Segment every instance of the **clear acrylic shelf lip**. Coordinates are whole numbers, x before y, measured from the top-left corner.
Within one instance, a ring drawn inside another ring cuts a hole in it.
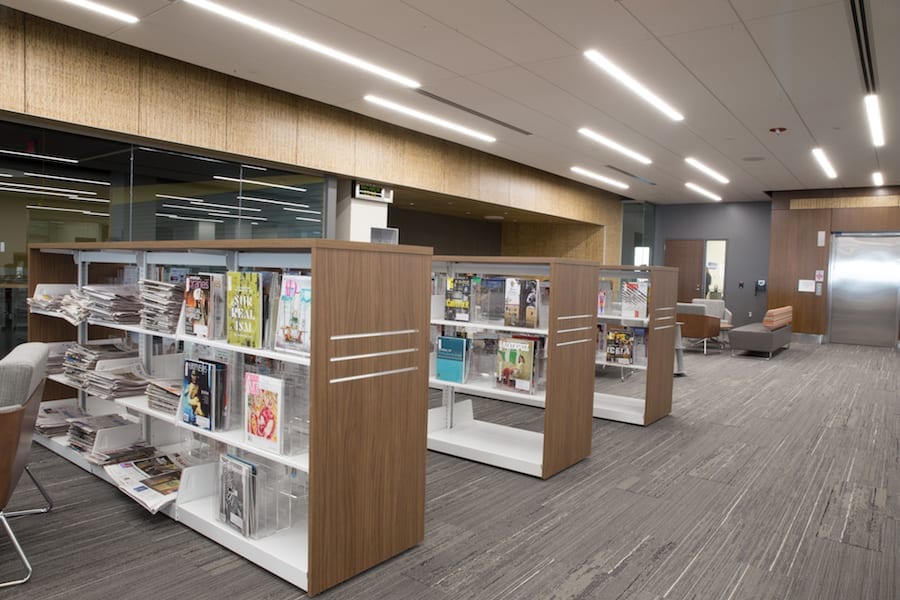
[[[434,325],[451,326],[471,328],[476,328],[488,330],[502,331],[541,336],[548,336],[548,329],[520,327],[466,321],[461,321],[438,319],[432,319],[430,324]]]
[[[597,316],[598,323],[612,323],[630,326],[641,327],[648,327],[649,323],[649,319],[647,318],[627,317],[622,315],[608,314],[604,313]]]
[[[476,396],[506,401],[543,408],[546,403],[546,395],[543,391],[532,394],[521,392],[509,391],[497,388],[487,383],[457,383],[443,380],[433,377],[429,377],[429,386],[438,389],[452,388],[456,392]]]
[[[267,458],[273,461],[307,473],[309,472],[309,452],[294,455],[284,455],[276,454],[246,443],[243,439],[243,431],[239,429],[228,431],[208,431],[182,423],[175,415],[163,412],[149,407],[147,396],[135,396],[117,399],[116,403],[122,405],[135,411],[183,428],[209,438],[246,451],[252,454]]]

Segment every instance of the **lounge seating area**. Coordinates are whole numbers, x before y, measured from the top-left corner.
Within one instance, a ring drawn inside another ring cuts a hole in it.
[[[762,322],[748,324],[731,330],[729,336],[732,356],[737,351],[743,351],[753,353],[764,353],[768,355],[766,359],[771,359],[775,351],[783,347],[789,347],[791,336],[792,306],[786,306],[768,310]]]
[[[681,334],[683,339],[691,340],[694,346],[698,347],[702,346],[704,354],[708,353],[710,342],[721,347],[720,337],[722,330],[730,328],[732,312],[725,308],[723,299],[706,299],[694,298],[691,303],[677,303],[676,314],[676,320],[682,324]]]

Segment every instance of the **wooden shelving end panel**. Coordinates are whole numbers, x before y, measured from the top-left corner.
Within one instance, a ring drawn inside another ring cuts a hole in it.
[[[649,312],[650,318],[649,329],[648,366],[645,400],[644,425],[648,425],[670,414],[672,406],[675,329],[674,307],[676,307],[678,283],[678,270],[673,268],[657,268],[652,271]]]

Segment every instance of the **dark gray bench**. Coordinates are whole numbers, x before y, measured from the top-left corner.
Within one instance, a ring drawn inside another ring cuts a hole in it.
[[[753,323],[734,328],[729,333],[729,342],[732,354],[737,350],[752,352],[767,353],[770,359],[775,351],[785,346],[789,347],[792,329],[789,324],[771,331],[761,323]]]

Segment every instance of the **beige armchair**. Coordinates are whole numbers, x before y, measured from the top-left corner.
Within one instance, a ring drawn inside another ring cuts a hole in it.
[[[698,346],[702,344],[704,354],[708,354],[708,341],[717,340],[721,330],[721,318],[707,313],[707,307],[700,303],[682,303],[678,302],[676,310],[676,319],[681,325],[683,338],[694,340],[694,344]]]

